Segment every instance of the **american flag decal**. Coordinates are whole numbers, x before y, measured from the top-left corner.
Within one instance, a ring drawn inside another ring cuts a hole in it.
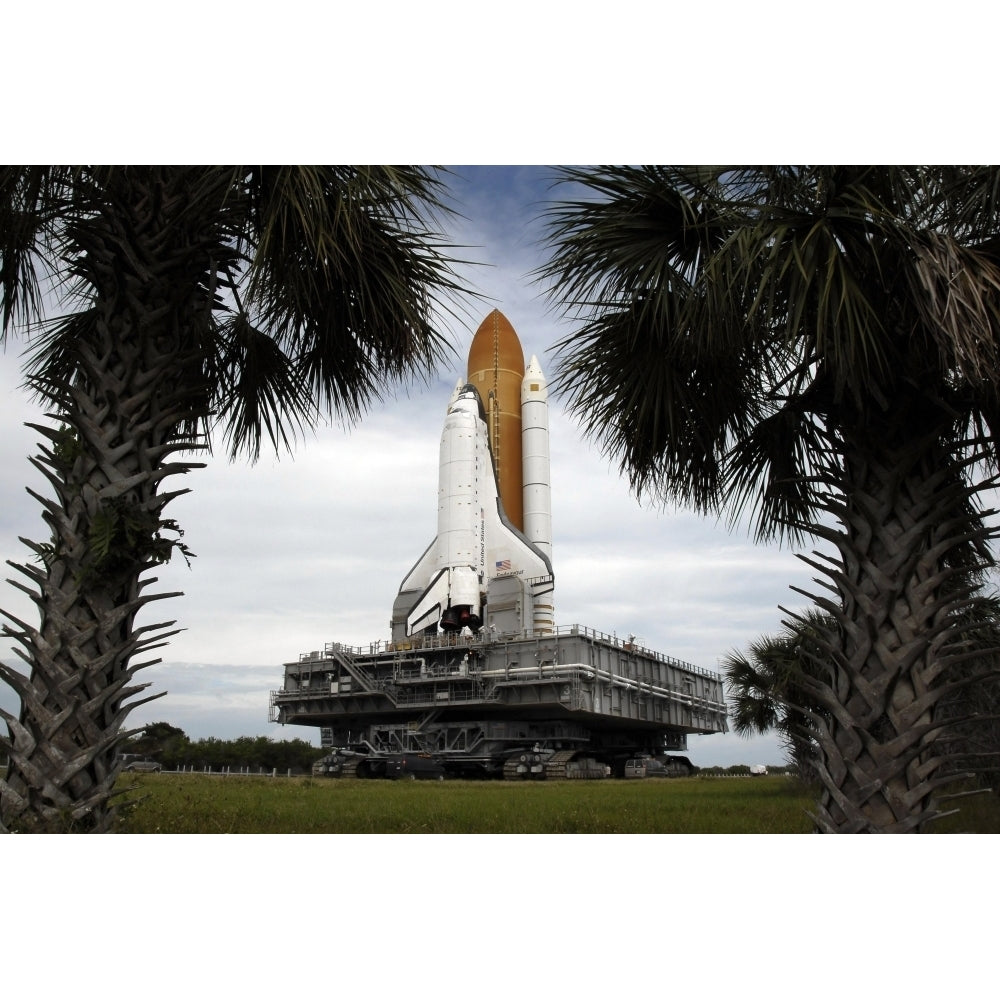
[[[504,559],[506,560],[497,561],[495,565],[497,570],[511,570],[511,563],[509,559]]]

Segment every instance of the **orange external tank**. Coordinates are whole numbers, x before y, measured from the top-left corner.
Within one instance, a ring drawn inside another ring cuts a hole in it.
[[[509,321],[499,310],[494,309],[478,328],[470,347],[468,359],[468,380],[478,391],[486,411],[489,442],[493,456],[501,502],[508,519],[519,531],[523,531],[521,388],[525,371],[523,349],[517,335]]]

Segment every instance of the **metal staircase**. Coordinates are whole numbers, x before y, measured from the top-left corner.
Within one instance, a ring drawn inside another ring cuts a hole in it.
[[[388,697],[395,705],[395,700],[385,688],[377,683],[370,673],[359,665],[355,657],[344,647],[336,643],[329,643],[324,651],[328,659],[332,660],[347,673],[363,692],[382,694]]]

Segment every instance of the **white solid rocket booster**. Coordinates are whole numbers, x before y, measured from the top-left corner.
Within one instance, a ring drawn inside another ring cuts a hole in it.
[[[547,383],[536,356],[533,355],[526,369],[521,389],[524,536],[551,559],[552,549],[550,454]]]

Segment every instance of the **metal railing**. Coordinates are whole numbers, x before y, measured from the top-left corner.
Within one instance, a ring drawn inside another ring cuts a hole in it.
[[[432,635],[420,635],[397,641],[377,641],[366,646],[351,646],[336,642],[327,642],[321,655],[319,651],[299,654],[299,662],[304,663],[337,658],[337,654],[346,654],[353,657],[385,653],[415,653],[423,650],[446,649],[472,649],[528,640],[542,640],[565,636],[579,636],[628,653],[635,653],[645,658],[684,670],[693,674],[721,681],[721,674],[640,645],[633,636],[624,638],[585,626],[572,625],[556,627],[547,631],[525,630],[517,632],[504,632],[484,630],[476,635],[460,635],[456,633],[439,633]]]

